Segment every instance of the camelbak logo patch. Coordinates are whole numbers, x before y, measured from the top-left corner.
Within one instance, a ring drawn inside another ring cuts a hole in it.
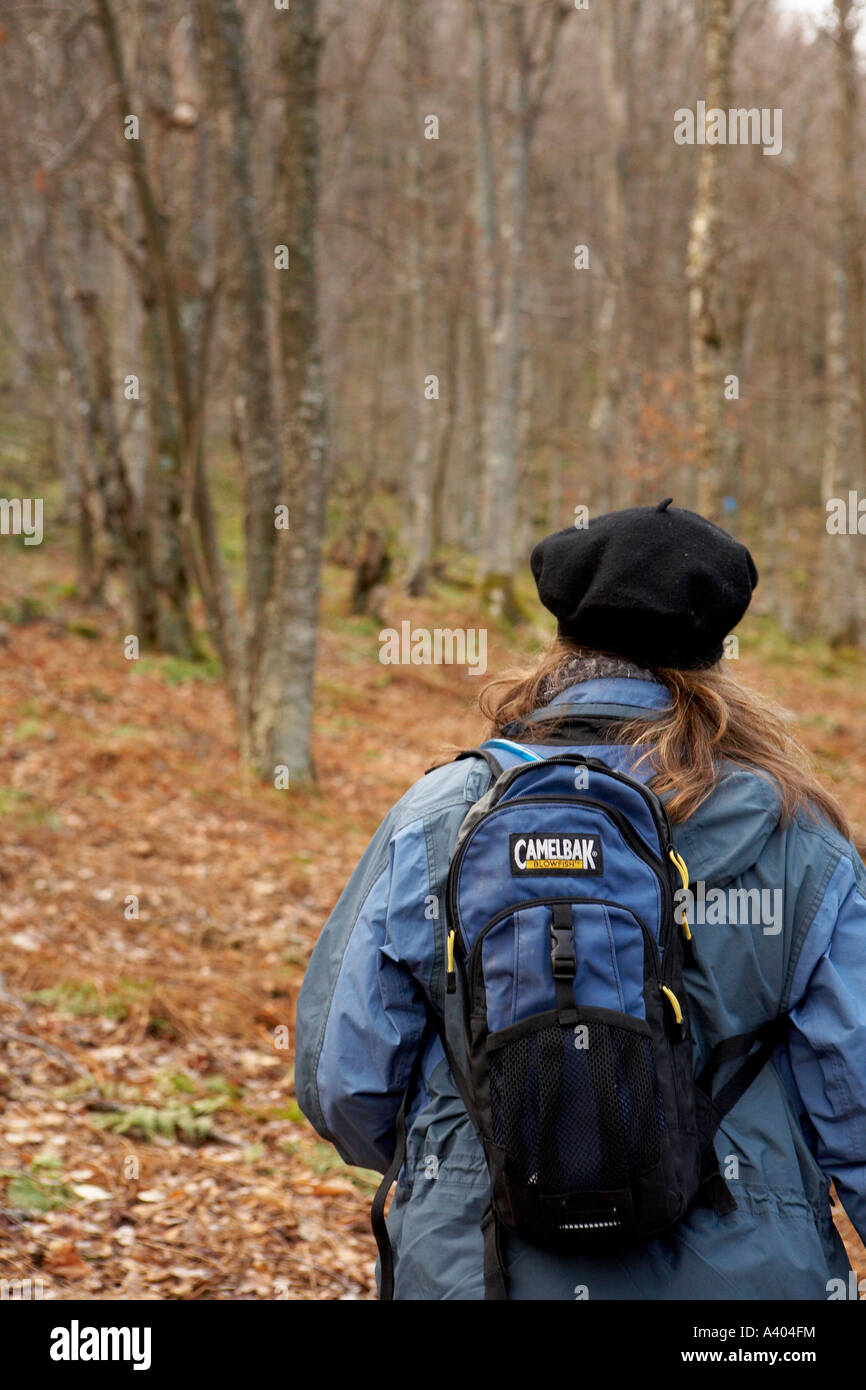
[[[567,874],[572,873],[599,874],[603,872],[603,863],[601,837],[597,835],[579,836],[553,835],[541,836],[513,835],[509,835],[510,865],[512,875],[535,874]]]

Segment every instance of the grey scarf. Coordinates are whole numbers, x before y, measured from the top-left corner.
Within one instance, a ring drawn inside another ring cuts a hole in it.
[[[545,705],[561,692],[571,686],[593,679],[614,677],[658,681],[653,673],[623,657],[603,654],[582,655],[578,654],[567,658],[543,680],[538,693],[538,705]]]

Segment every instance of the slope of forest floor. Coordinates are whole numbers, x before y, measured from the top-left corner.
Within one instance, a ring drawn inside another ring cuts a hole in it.
[[[260,787],[239,769],[226,690],[210,672],[166,657],[127,661],[114,622],[65,609],[0,628],[0,740],[5,766],[0,793],[0,1279],[37,1279],[44,1298],[212,1298],[367,1299],[375,1296],[368,1210],[376,1175],[347,1168],[307,1125],[294,1100],[290,1045],[297,991],[315,936],[385,809],[452,743],[464,745],[481,733],[470,703],[480,682],[456,667],[381,666],[375,622],[346,619],[346,575],[330,570],[318,674],[315,736],[318,783],[303,794]],[[739,674],[785,700],[829,784],[842,791],[860,845],[866,838],[866,714],[858,697],[860,661],[792,651],[769,637],[758,656],[742,657]],[[453,589],[435,600],[400,602],[397,617],[432,626],[477,623]],[[491,633],[490,671],[516,654],[514,644]]]

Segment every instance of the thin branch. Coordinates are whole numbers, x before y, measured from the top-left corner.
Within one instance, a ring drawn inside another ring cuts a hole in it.
[[[562,3],[556,5],[551,14],[546,37],[542,40],[541,55],[530,64],[530,71],[534,68],[537,74],[534,84],[530,79],[528,86],[528,117],[530,128],[533,128],[538,118],[554,69],[558,52],[558,42],[561,28],[570,11],[566,4]],[[542,29],[542,21],[539,21],[538,30]]]
[[[39,1049],[52,1059],[89,1082],[95,1084],[94,1076],[85,1068],[60,1048],[33,1035],[22,1033],[16,1030],[0,1028],[0,1041],[17,1043]]]

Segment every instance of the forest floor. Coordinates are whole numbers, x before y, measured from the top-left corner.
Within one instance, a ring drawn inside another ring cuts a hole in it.
[[[239,769],[227,692],[211,672],[166,657],[126,661],[117,624],[61,604],[48,616],[12,606],[0,630],[0,838],[0,1279],[38,1279],[43,1298],[368,1299],[375,1296],[368,1210],[377,1175],[346,1167],[309,1127],[293,1098],[291,1037],[298,986],[317,933],[385,809],[452,743],[464,746],[481,733],[471,702],[479,682],[457,667],[381,666],[375,622],[345,618],[346,575],[329,569],[318,675],[315,732],[317,785],[303,794],[260,787]],[[785,701],[829,784],[842,792],[860,846],[866,841],[865,714],[861,696],[863,661],[792,650],[767,637],[758,656],[742,657],[738,674]],[[400,602],[399,617],[429,626],[478,623],[451,590],[444,600]],[[491,630],[490,671],[513,659],[519,648]],[[841,1217],[860,1275],[866,1275],[866,1255]]]

